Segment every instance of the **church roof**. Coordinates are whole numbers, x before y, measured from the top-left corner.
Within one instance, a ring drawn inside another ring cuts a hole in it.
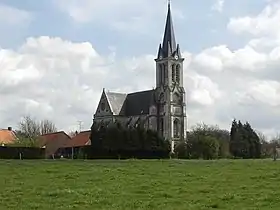
[[[154,103],[154,95],[155,91],[153,90],[145,90],[147,91],[136,92],[127,94],[123,93],[110,92],[106,92],[106,96],[108,100],[109,104],[114,115],[133,116],[149,114],[149,110],[150,106]]]
[[[165,29],[162,46],[163,54],[164,57],[169,57],[168,52],[172,52],[171,53],[175,52],[177,47],[176,44],[175,35],[173,26],[172,17],[171,13],[170,4],[168,6],[168,10],[166,22]]]
[[[124,102],[126,98],[127,94],[121,93],[110,92],[106,92],[106,95],[109,103],[111,107],[112,111],[114,115],[119,115],[122,109]]]
[[[177,44],[176,43],[175,35],[172,18],[171,12],[170,3],[168,5],[168,9],[165,27],[164,35],[162,44],[159,45],[158,54],[158,58],[163,57],[161,58],[166,58],[171,56],[178,55],[181,59],[181,54],[179,45]]]
[[[153,90],[146,90],[148,91],[144,91],[132,93],[128,94],[126,100],[125,105],[126,109],[125,112],[126,116],[132,116],[145,114],[149,114],[149,108],[154,101],[154,95],[155,91]]]

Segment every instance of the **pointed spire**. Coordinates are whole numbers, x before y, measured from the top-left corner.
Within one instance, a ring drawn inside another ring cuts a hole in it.
[[[168,56],[169,47],[171,52],[171,53],[175,52],[177,47],[176,44],[175,36],[172,19],[170,3],[170,0],[168,2],[168,10],[166,22],[164,36],[162,45],[162,49],[164,54],[164,58],[165,57],[171,56],[169,54]]]
[[[157,58],[163,57],[162,52],[162,47],[160,43],[158,51],[158,55]]]

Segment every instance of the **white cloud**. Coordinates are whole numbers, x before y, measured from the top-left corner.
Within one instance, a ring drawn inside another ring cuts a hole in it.
[[[5,5],[0,3],[0,25],[8,25],[6,26],[14,25],[25,24],[30,21],[32,17],[30,13],[29,12]]]
[[[8,126],[12,123],[14,127],[19,118],[26,114],[31,114],[39,118],[50,118],[62,129],[68,130],[77,124],[77,120],[84,120],[84,130],[89,127],[103,87],[112,90],[126,92],[149,89],[154,87],[154,55],[145,55],[138,57],[125,57],[120,60],[98,54],[90,43],[73,43],[59,38],[41,37],[35,38],[30,37],[17,51],[9,50],[1,50],[0,54],[2,58],[0,77],[4,79],[0,86],[1,107],[0,111],[1,119],[0,124]],[[185,86],[187,93],[189,127],[201,121],[213,124],[218,124],[225,128],[229,126],[231,120],[234,116],[239,119],[252,121],[253,126],[263,130],[271,130],[275,131],[280,128],[280,121],[275,113],[280,113],[276,111],[280,104],[280,84],[272,79],[260,80],[258,76],[269,69],[262,69],[263,65],[268,67],[270,62],[275,62],[275,56],[270,56],[279,46],[274,46],[268,53],[256,52],[247,46],[236,51],[232,51],[223,45],[207,49],[196,55],[185,52],[184,55],[187,59],[185,63]],[[256,114],[260,109],[263,113],[259,118]],[[274,74],[278,74],[278,69],[271,69]],[[279,58],[276,65],[280,66]],[[250,60],[250,56],[257,57]]]
[[[231,18],[228,24],[228,29],[238,34],[240,34],[245,33],[245,32],[255,36],[266,36],[279,37],[280,33],[280,28],[278,27],[280,19],[280,0],[275,0],[277,1],[272,1],[263,9],[261,13],[256,16],[251,16],[239,17]]]
[[[212,7],[212,10],[217,11],[221,13],[223,11],[224,7],[225,0],[215,0],[215,2]]]
[[[120,58],[115,48],[111,47],[112,53],[108,55],[100,55],[89,42],[75,43],[57,37],[53,38],[44,36],[36,38],[31,36],[17,50],[7,49],[0,49],[0,75],[1,79],[0,88],[0,127],[15,126],[20,117],[29,113],[38,118],[50,118],[62,129],[67,129],[77,125],[77,120],[84,120],[84,129],[89,129],[103,86],[107,89],[128,92],[149,89],[155,86],[154,55],[144,55],[136,57],[130,56]],[[228,129],[233,118],[251,122],[253,127],[271,134],[279,132],[280,128],[280,72],[280,40],[278,36],[278,29],[274,24],[274,16],[280,12],[269,5],[261,14],[254,17],[237,17],[229,22],[228,26],[232,31],[248,32],[257,36],[239,49],[232,50],[226,45],[213,46],[196,54],[185,52],[184,82],[187,96],[187,110],[189,127],[199,122],[218,124],[222,127]],[[89,21],[93,18],[98,18],[98,12],[90,15]],[[112,8],[106,8],[107,12],[104,16],[109,15]],[[253,28],[256,24],[260,26],[258,32]],[[122,3],[116,5],[113,0],[111,5],[120,7]],[[98,6],[105,3],[98,1]],[[75,4],[73,0],[68,3]],[[266,20],[265,25],[262,19]]]
[[[150,33],[150,30],[148,30],[151,20],[156,21],[162,22],[166,14],[167,5],[163,4],[161,0],[152,0],[154,1],[146,0],[120,0],[122,1],[116,0],[105,1],[95,0],[53,0],[53,4],[61,11],[66,14],[75,22],[79,24],[84,24],[94,22],[94,23],[109,26],[119,31],[144,33]],[[184,17],[183,12],[177,7],[172,8],[173,12],[173,17],[176,19],[183,19]]]

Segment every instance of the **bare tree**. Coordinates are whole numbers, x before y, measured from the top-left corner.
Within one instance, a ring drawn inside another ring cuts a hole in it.
[[[19,134],[20,134],[28,138],[34,138],[40,135],[48,134],[49,133],[56,132],[57,130],[55,124],[49,120],[47,120],[37,121],[29,116],[25,116],[21,122],[19,124]]]
[[[279,149],[280,145],[280,134],[278,134],[272,139],[271,143],[272,143],[273,150],[272,148],[273,152],[273,160],[276,161],[276,160],[279,156],[279,151],[280,153]]]
[[[40,121],[40,135],[42,135],[55,132],[57,131],[57,129],[54,123],[49,120],[45,119],[45,120]]]

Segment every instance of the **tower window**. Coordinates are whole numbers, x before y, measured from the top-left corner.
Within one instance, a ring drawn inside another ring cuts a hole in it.
[[[178,82],[179,84],[180,80],[180,66],[181,65],[177,64],[176,69],[176,82]]]
[[[166,82],[165,81],[165,64],[162,64],[161,77],[162,77],[161,80],[162,78],[162,83]]]
[[[162,83],[162,75],[161,77],[162,73],[162,64],[158,64],[159,70],[159,82]]]
[[[179,120],[177,119],[175,119],[173,123],[173,134],[174,138],[179,138]]]
[[[174,63],[172,66],[172,81],[175,81],[175,77],[176,65]]]
[[[160,130],[162,137],[164,133],[164,120],[162,119],[160,119]]]

